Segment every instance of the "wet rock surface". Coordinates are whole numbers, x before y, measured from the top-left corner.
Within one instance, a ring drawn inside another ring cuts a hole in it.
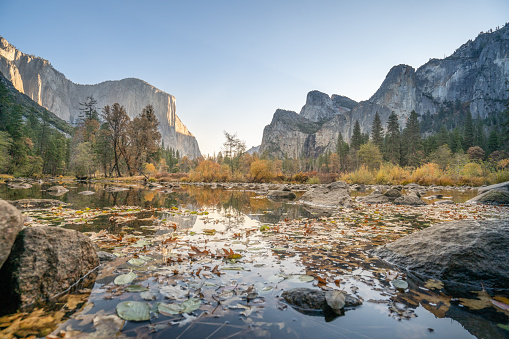
[[[372,254],[379,257],[396,266],[427,277],[432,277],[443,281],[471,285],[478,287],[505,288],[509,287],[509,252],[506,247],[509,242],[509,219],[501,220],[457,221],[442,223],[399,239],[394,242],[375,249]]]
[[[23,228],[23,217],[20,211],[6,201],[0,199],[0,268],[4,263],[10,254],[12,245],[13,245],[17,235]]]
[[[21,308],[44,303],[56,295],[66,290],[99,265],[99,259],[95,251],[92,241],[85,235],[76,231],[47,226],[25,228],[17,236],[9,256],[0,271],[0,304],[5,306],[3,310]]]
[[[344,182],[338,181],[330,184],[326,185],[319,186],[308,191],[301,197],[300,201],[306,204],[324,206],[333,207],[348,206],[351,201],[349,186]]]
[[[469,200],[468,203],[475,203],[494,204],[498,204],[509,205],[509,191],[502,189],[499,188],[486,191]]]
[[[322,310],[328,306],[327,299],[331,297],[334,292],[341,292],[344,296],[344,307],[348,307],[357,306],[362,304],[361,300],[345,292],[339,291],[325,291],[317,289],[305,288],[294,288],[283,292],[281,296],[283,297],[285,301],[291,305],[307,310]]]

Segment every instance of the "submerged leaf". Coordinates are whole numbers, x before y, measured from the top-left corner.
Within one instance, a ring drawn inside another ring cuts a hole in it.
[[[117,304],[116,310],[119,317],[125,320],[134,321],[146,321],[150,319],[150,308],[148,304],[143,302],[131,301],[127,301]]]
[[[179,304],[174,304],[176,303],[171,304],[167,304],[161,303],[158,306],[158,311],[160,314],[167,315],[175,315],[179,314],[180,306]]]
[[[127,287],[126,286],[126,291],[131,292],[140,292],[146,291],[150,290],[146,287],[139,285],[132,285]]]
[[[168,286],[164,286],[160,289],[160,293],[167,298],[172,299],[182,299],[187,293],[187,291],[183,290],[179,285],[175,286],[169,285]]]
[[[394,279],[392,282],[392,285],[397,289],[399,289],[404,290],[408,288],[408,283],[406,281],[398,279]]]
[[[131,272],[127,274],[123,274],[118,276],[114,279],[114,283],[117,285],[123,285],[127,284],[131,282],[138,277],[137,276],[134,272],[131,271]]]
[[[167,304],[160,303],[158,306],[158,310],[160,314],[167,315],[175,315],[181,313],[190,313],[196,310],[201,306],[201,302],[198,298],[192,298],[180,304],[177,303]]]
[[[143,298],[145,300],[152,301],[150,300],[155,300],[156,298],[155,294],[154,296],[150,291],[144,291],[140,293],[141,298]]]

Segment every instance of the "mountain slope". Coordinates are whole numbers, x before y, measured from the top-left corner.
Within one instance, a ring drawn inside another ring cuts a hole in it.
[[[180,154],[192,157],[196,157],[201,155],[196,139],[182,122],[176,113],[176,102],[174,97],[139,79],[130,78],[117,81],[108,81],[93,85],[82,85],[73,83],[51,66],[47,60],[22,53],[0,36],[0,70],[13,84],[18,91],[25,94],[42,106],[53,112],[63,119],[73,124],[77,122],[80,112],[80,102],[84,102],[87,96],[92,96],[97,100],[99,108],[118,102],[125,107],[128,115],[132,118],[141,113],[142,109],[149,104],[153,106],[160,124],[159,128],[165,145],[178,150]]]
[[[7,78],[0,72],[0,82],[6,86],[8,92],[8,96],[11,103],[20,105],[24,108],[23,112],[27,112],[33,109],[36,115],[39,119],[42,119],[43,114],[46,109],[38,104],[26,95],[19,92]],[[68,135],[72,134],[74,127],[62,119],[61,119],[53,113],[48,111],[47,122],[57,130]]]
[[[509,38],[509,24],[494,32],[482,33],[473,41],[469,41],[456,50],[452,55],[444,59],[433,59],[417,69],[407,65],[397,65],[390,70],[380,87],[369,100],[347,106],[343,103],[344,113],[334,108],[334,94],[331,98],[326,94],[313,91],[309,93],[306,103],[301,112],[300,118],[305,117],[311,122],[320,122],[321,126],[316,132],[309,133],[305,138],[315,141],[302,144],[301,139],[305,137],[293,138],[292,134],[274,136],[270,134],[273,129],[266,128],[274,124],[275,114],[271,124],[265,128],[261,146],[261,152],[265,151],[280,157],[282,153],[292,157],[308,154],[318,154],[326,149],[334,151],[339,132],[348,142],[352,134],[355,121],[359,121],[363,133],[369,132],[376,112],[380,114],[384,127],[391,112],[395,112],[398,116],[401,127],[405,126],[411,111],[415,110],[419,115],[428,114],[436,115],[444,105],[459,103],[469,108],[474,118],[485,118],[495,113],[503,111],[505,103],[509,96]],[[277,152],[271,151],[278,148],[273,144],[273,140],[284,140],[286,145]],[[280,121],[280,127],[274,132],[282,134],[286,130]]]

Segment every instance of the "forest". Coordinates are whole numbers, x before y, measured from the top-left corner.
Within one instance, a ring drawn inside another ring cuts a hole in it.
[[[159,123],[150,104],[132,120],[119,102],[99,109],[94,97],[87,97],[80,105],[81,116],[77,125],[64,131],[55,127],[53,114],[19,103],[19,99],[12,96],[4,84],[0,82],[0,173],[7,176],[41,178],[51,176],[73,176],[79,179],[107,177],[126,178],[140,177],[146,181],[167,180],[218,182],[275,182],[326,183],[340,179],[348,182],[370,184],[378,183],[397,184],[412,182],[424,184],[457,185],[479,185],[509,180],[508,107],[504,112],[482,119],[473,119],[467,105],[458,102],[446,104],[435,114],[428,113],[420,116],[413,110],[403,130],[399,124],[397,115],[393,113],[384,127],[377,112],[369,133],[362,133],[357,121],[349,144],[340,133],[334,150],[326,150],[317,156],[277,159],[268,154],[247,154],[245,143],[237,135],[224,131],[225,139],[222,150],[215,155],[190,159],[162,142],[158,127]]]

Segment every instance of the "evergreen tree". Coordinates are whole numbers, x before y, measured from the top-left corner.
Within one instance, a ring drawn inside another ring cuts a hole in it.
[[[372,124],[371,134],[371,138],[374,144],[380,148],[378,149],[381,149],[383,142],[383,129],[381,120],[379,115],[377,111],[376,113]]]
[[[463,142],[463,149],[466,150],[473,146],[474,144],[474,129],[471,112],[468,109],[465,119],[464,125]]]
[[[499,146],[499,137],[497,131],[494,129],[492,129],[489,135],[488,140],[487,148],[489,154],[493,153],[493,152],[498,150]]]
[[[344,141],[341,131],[338,136],[338,139],[336,147],[336,152],[339,156],[340,160],[340,169],[341,171],[345,171],[347,167],[347,157],[349,152],[349,148],[350,148],[348,143]]]
[[[356,122],[354,126],[353,133],[350,141],[350,145],[352,149],[358,150],[362,144],[362,136],[359,122],[356,119]]]
[[[398,121],[398,117],[393,111],[389,117],[387,128],[387,132],[385,140],[386,140],[386,144],[384,148],[386,157],[387,160],[395,164],[400,164],[401,152],[401,145],[400,126]]]
[[[475,125],[474,144],[476,146],[478,146],[485,150],[486,142],[486,138],[483,126],[483,123],[481,119],[478,119],[477,123]]]
[[[446,144],[449,144],[449,133],[446,128],[445,125],[442,125],[438,133],[437,132],[437,137],[436,144],[437,142],[437,147],[439,147]]]
[[[419,127],[418,114],[414,111],[412,111],[408,120],[405,128],[403,132],[402,153],[402,157],[405,165],[418,166],[422,159],[423,155],[421,152],[421,147],[422,147]]]

